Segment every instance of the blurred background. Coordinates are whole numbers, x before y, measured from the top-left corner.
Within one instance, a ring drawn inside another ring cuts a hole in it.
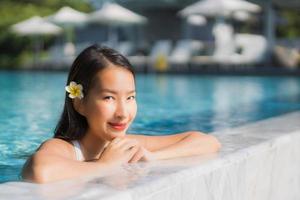
[[[121,0],[117,1],[97,0],[25,0],[21,1],[13,0],[0,0],[0,68],[9,69],[62,70],[68,70],[75,57],[85,48],[94,43],[102,44],[116,49],[129,58],[137,72],[184,72],[222,73],[227,72],[256,73],[299,74],[300,24],[300,2],[296,0],[252,0],[248,1],[240,0],[154,0],[150,1],[142,0]]]

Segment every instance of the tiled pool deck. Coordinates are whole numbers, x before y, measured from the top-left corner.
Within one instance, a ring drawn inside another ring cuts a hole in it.
[[[218,137],[223,145],[222,149],[218,154],[152,162],[148,163],[140,163],[129,165],[110,176],[102,177],[84,178],[42,185],[20,182],[8,182],[0,185],[0,199],[12,199],[16,200],[35,199],[69,199],[76,200],[87,199],[92,200],[96,199],[137,200],[148,200],[152,199],[173,200],[181,199],[226,200],[300,200],[300,112],[292,113],[235,128],[212,133]]]

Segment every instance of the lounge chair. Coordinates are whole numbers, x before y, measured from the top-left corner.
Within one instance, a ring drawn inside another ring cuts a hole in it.
[[[258,64],[264,61],[265,55],[267,51],[267,41],[265,37],[261,35],[247,34],[235,34],[235,41],[236,47],[240,49],[242,53],[234,53],[233,55],[229,56],[229,60],[230,64],[239,65],[253,65]]]
[[[234,51],[230,50],[226,50],[226,46],[220,47],[222,46],[217,46],[215,51],[212,56],[196,56],[192,58],[192,64],[197,65],[216,65],[221,67],[230,66],[235,66],[246,65],[250,66],[258,64],[264,61],[265,55],[267,51],[267,41],[265,37],[261,35],[249,34],[235,34],[233,43],[235,47]],[[240,52],[237,51],[240,50]]]
[[[230,64],[230,56],[234,54],[235,53],[236,45],[235,45],[233,29],[231,25],[227,23],[220,21],[214,25],[213,29],[213,33],[215,40],[214,45],[214,49],[211,55],[203,55],[193,56],[191,59],[191,65],[194,66],[204,65],[205,66],[212,66],[210,65],[222,66],[220,67]]]
[[[178,40],[176,44],[174,49],[168,59],[168,61],[170,65],[173,70],[180,71],[185,70],[183,71],[188,71],[188,68],[190,60],[193,55],[199,54],[199,53],[203,48],[203,43],[199,41],[195,40]]]
[[[215,50],[213,54],[213,60],[214,60],[221,65],[226,65],[230,63],[230,61],[229,57],[235,53],[236,47],[236,46],[234,38],[234,34],[232,26],[229,24],[221,21],[221,22],[216,23],[216,24],[213,29],[213,33],[215,38]]]

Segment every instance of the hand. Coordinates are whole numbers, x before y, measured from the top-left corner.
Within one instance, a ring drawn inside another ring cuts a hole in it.
[[[131,159],[137,152],[139,150],[139,146],[138,141],[134,140],[135,139],[116,138],[115,139],[111,141],[103,152],[101,156],[98,161],[101,162],[114,166],[119,166],[125,163],[128,163]]]
[[[139,148],[135,154],[133,156],[129,162],[130,163],[134,163],[140,161],[150,161],[155,160],[154,153],[151,152],[144,148],[145,147],[139,146]]]

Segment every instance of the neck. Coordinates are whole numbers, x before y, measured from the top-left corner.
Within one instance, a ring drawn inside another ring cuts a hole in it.
[[[92,131],[87,131],[86,135],[80,140],[80,142],[85,159],[86,160],[90,160],[99,159],[100,156],[105,147],[108,142],[96,136],[97,135],[91,132]]]

